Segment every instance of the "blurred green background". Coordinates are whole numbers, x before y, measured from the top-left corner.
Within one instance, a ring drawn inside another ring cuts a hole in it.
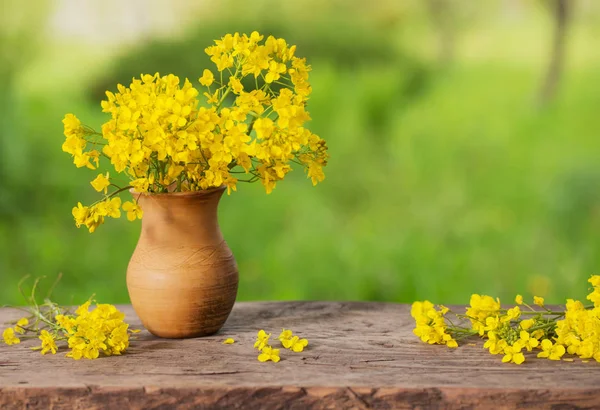
[[[79,201],[91,203],[96,195],[89,182],[97,173],[76,167],[62,150],[62,116],[70,111],[97,129],[106,119],[99,106],[105,92],[143,72],[173,73],[196,81],[209,62],[202,50],[214,40],[228,32],[257,30],[284,38],[312,63],[311,129],[328,141],[331,155],[325,182],[315,188],[297,169],[267,197],[260,185],[240,185],[238,192],[222,199],[219,222],[240,268],[239,300],[344,299],[407,302],[424,298],[443,303],[465,303],[474,291],[512,300],[515,293],[538,294],[554,303],[587,294],[587,280],[600,263],[600,2],[593,0],[492,0],[473,2],[457,0],[296,1],[164,1],[72,0],[27,2],[3,0],[0,23],[0,304],[23,304],[16,284],[26,273],[35,276],[65,274],[55,294],[60,303],[80,303],[94,292],[99,302],[128,303],[124,272],[139,235],[140,222],[110,221],[93,234],[74,226],[70,209]]]

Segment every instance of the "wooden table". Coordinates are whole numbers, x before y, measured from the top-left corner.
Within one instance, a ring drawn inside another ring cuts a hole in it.
[[[255,408],[268,409],[291,408],[299,409],[316,408],[354,409],[373,408],[600,408],[600,362],[556,362],[532,359],[520,366],[500,363],[500,356],[491,356],[483,349],[481,340],[455,349],[423,344],[412,333],[413,323],[407,305],[378,303],[330,302],[237,303],[225,327],[216,336],[184,340],[159,339],[143,331],[124,356],[75,361],[60,354],[43,356],[28,349],[37,342],[30,341],[14,346],[0,346],[0,409],[41,408],[69,409],[124,408],[148,409],[169,408]],[[291,329],[310,340],[310,346],[300,354],[282,350],[280,363],[259,363],[253,345],[257,330],[264,329],[273,333],[273,344],[278,345],[276,338],[283,327]],[[133,328],[142,326],[129,306],[121,306]],[[0,308],[0,322],[18,318],[19,312]],[[228,346],[221,343],[227,337],[233,337],[237,343]]]

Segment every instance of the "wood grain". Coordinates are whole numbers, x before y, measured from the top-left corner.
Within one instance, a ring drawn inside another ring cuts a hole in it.
[[[178,340],[156,338],[144,330],[124,356],[77,361],[65,358],[63,354],[41,356],[29,349],[36,342],[26,342],[16,346],[0,346],[0,409],[36,408],[77,409],[129,408],[141,409],[180,408],[258,408],[265,409],[296,408],[377,409],[408,408],[516,408],[583,409],[600,408],[600,364],[593,361],[556,362],[532,359],[520,366],[500,363],[500,357],[488,355],[479,342],[456,349],[425,345],[412,335],[413,323],[406,305],[377,303],[329,302],[269,302],[265,303],[237,303],[229,319],[218,334],[206,338]],[[252,346],[257,330],[262,328],[273,333],[274,340],[283,327],[290,328],[311,342],[302,354],[281,350],[282,361],[278,363],[259,363]],[[19,311],[0,308],[0,322],[18,318]],[[140,323],[129,306],[124,306],[128,321],[136,328]],[[228,336],[237,340],[233,345],[220,344]]]

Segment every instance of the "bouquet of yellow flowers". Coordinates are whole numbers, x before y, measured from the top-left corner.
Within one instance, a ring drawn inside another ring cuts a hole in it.
[[[36,301],[36,291],[40,278],[34,282],[30,296],[24,295],[20,282],[19,289],[30,305],[26,308],[16,308],[25,311],[24,316],[3,330],[0,342],[9,345],[20,344],[21,340],[38,339],[42,344],[31,349],[40,351],[44,355],[48,353],[56,354],[59,349],[68,348],[66,356],[77,360],[84,359],[96,359],[101,355],[106,356],[121,355],[128,349],[131,335],[139,331],[130,329],[124,320],[126,316],[113,305],[107,304],[97,304],[90,310],[92,303],[90,299],[74,310],[62,307],[50,300],[52,290],[60,278],[60,274],[42,304]]]
[[[521,295],[517,295],[515,299],[516,306],[506,309],[502,308],[499,300],[486,295],[473,294],[465,314],[455,314],[447,307],[441,305],[437,308],[429,301],[419,301],[412,304],[411,314],[417,324],[413,333],[424,342],[431,344],[442,344],[452,348],[458,347],[458,342],[472,336],[477,336],[487,339],[483,347],[494,355],[502,354],[502,362],[521,364],[526,360],[525,353],[539,350],[536,357],[557,360],[573,361],[573,358],[562,358],[567,354],[577,356],[584,361],[593,359],[600,363],[600,275],[594,275],[588,281],[594,287],[587,297],[591,304],[585,305],[579,300],[568,299],[564,309],[552,309],[547,307],[542,297],[534,296],[533,303],[537,308],[525,303]],[[456,323],[452,320],[451,315],[455,316]],[[468,325],[459,322],[468,321]]]
[[[138,193],[160,193],[204,190],[222,186],[235,191],[237,183],[261,181],[269,194],[291,169],[292,163],[302,166],[314,185],[324,179],[323,167],[327,164],[328,156],[326,142],[303,126],[310,118],[306,105],[312,88],[308,80],[311,68],[304,59],[295,56],[296,46],[289,46],[284,39],[254,33],[226,35],[205,50],[216,67],[216,72],[205,69],[198,80],[203,89],[202,94],[187,78],[182,83],[176,75],[144,74],[134,79],[128,87],[118,84],[116,93],[106,92],[107,100],[101,102],[102,110],[111,116],[98,132],[82,124],[74,114],[67,114],[63,120],[66,139],[61,149],[71,155],[76,166],[97,169],[102,157],[110,161],[116,173],[125,175],[129,182],[123,186],[115,183],[109,173],[98,175],[91,183],[95,190],[103,193],[103,198],[88,207],[79,203],[73,210],[76,226],[85,225],[92,233],[107,217],[120,218],[122,209],[130,220],[141,218],[143,213],[135,200],[122,203],[119,193],[131,189]]]

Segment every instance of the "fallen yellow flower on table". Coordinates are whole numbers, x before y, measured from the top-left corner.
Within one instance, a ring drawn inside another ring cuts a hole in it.
[[[21,334],[24,334],[25,332],[24,326],[26,326],[30,323],[29,322],[27,318],[22,318],[18,320],[15,327],[14,326],[14,331]]]
[[[501,362],[507,363],[506,362],[510,363],[521,364],[525,361],[524,353],[523,355],[522,351],[523,346],[520,343],[516,342],[511,346],[504,347],[504,355]]]
[[[4,330],[3,335],[3,339],[6,345],[12,345],[21,343],[19,338],[15,336],[15,333],[13,328],[8,328]]]
[[[281,333],[278,338],[281,342],[283,347],[291,350],[295,352],[302,352],[304,348],[308,345],[308,339],[300,339],[298,336],[294,336],[291,329],[283,329]]]
[[[291,329],[282,329],[282,331],[277,339],[281,341],[290,339],[293,337],[293,333]]]
[[[41,354],[44,355],[49,351],[53,354],[55,354],[57,350],[57,346],[56,345],[54,336],[46,330],[42,330],[40,334],[39,338],[42,342],[41,350]]]
[[[279,354],[280,350],[281,349],[274,349],[270,346],[265,346],[262,350],[257,359],[261,362],[271,361],[275,362],[279,362],[280,360]]]
[[[563,345],[553,344],[550,340],[546,339],[542,341],[541,346],[543,350],[542,352],[538,353],[537,357],[542,358],[547,358],[551,360],[561,360],[561,358],[565,353],[565,349]]]
[[[236,341],[232,338],[228,338],[226,339],[221,343],[224,344],[232,344]]]
[[[287,349],[289,349],[295,352],[302,352],[304,348],[308,345],[308,340],[306,339],[301,339],[297,336],[293,336],[291,339],[283,340],[282,341],[282,345]]]
[[[271,333],[267,333],[263,330],[262,329],[258,331],[257,335],[257,339],[253,347],[261,351],[268,345],[268,342],[271,335]]]

